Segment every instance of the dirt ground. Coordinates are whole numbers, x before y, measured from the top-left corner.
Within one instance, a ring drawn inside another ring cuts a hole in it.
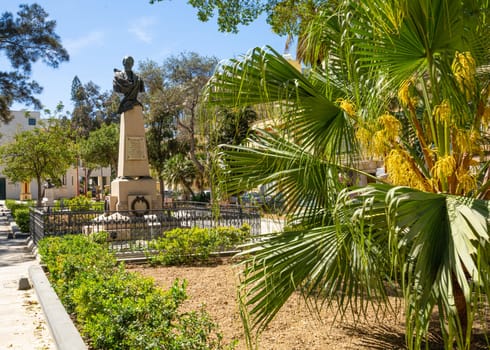
[[[342,321],[333,322],[336,312],[333,308],[323,309],[320,314],[320,319],[309,312],[305,302],[299,294],[293,296],[277,315],[264,333],[260,336],[258,350],[299,350],[308,349],[313,350],[344,349],[369,350],[405,349],[404,330],[404,315],[400,299],[392,299],[393,304],[397,306],[397,311],[381,320],[376,320],[375,313],[371,312],[367,321],[355,323],[352,318]],[[207,311],[219,326],[226,342],[236,339],[238,343],[237,350],[246,350],[245,338],[236,300],[237,294],[238,268],[232,264],[226,262],[210,266],[154,267],[142,265],[126,266],[132,271],[138,272],[145,276],[151,276],[155,279],[156,283],[164,288],[169,288],[176,278],[188,280],[187,291],[189,298],[183,308],[196,311],[203,304]],[[474,349],[487,349],[483,339],[475,344]],[[430,349],[438,349],[442,347],[435,337]]]

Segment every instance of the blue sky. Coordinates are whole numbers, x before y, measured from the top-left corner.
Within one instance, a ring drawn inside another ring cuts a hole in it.
[[[37,2],[49,14],[49,18],[57,22],[56,32],[70,55],[70,61],[62,64],[56,70],[41,63],[36,63],[33,67],[32,78],[45,88],[43,93],[37,96],[46,108],[53,110],[60,101],[65,105],[65,109],[71,111],[70,91],[73,78],[76,74],[83,84],[91,81],[98,85],[103,91],[112,89],[113,68],[122,68],[122,58],[127,55],[133,56],[136,62],[150,59],[162,64],[165,58],[185,52],[196,52],[203,56],[214,56],[221,60],[241,56],[254,47],[270,46],[283,54],[286,38],[273,34],[263,18],[247,26],[241,28],[239,34],[219,33],[215,17],[205,24],[197,19],[196,10],[182,0],[166,0],[150,6],[149,0],[129,0],[125,1],[107,0],[44,0],[32,1],[2,0],[1,14],[6,11],[16,13],[19,9],[19,4]],[[15,103],[12,109],[30,109],[31,107]],[[4,65],[5,61],[0,52],[0,63]]]

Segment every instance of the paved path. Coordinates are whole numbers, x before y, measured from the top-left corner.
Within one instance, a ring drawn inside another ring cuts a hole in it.
[[[19,280],[23,277],[28,278],[28,270],[31,265],[40,265],[27,248],[27,238],[9,238],[12,234],[8,217],[3,213],[4,206],[0,201],[0,350],[47,350],[56,349],[55,343],[51,335],[43,312],[40,305],[34,287],[27,290],[19,290]]]

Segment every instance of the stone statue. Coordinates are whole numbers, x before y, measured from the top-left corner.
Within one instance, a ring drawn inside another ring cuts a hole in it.
[[[132,108],[137,105],[143,106],[137,99],[140,92],[144,92],[144,83],[138,75],[132,71],[134,60],[131,56],[126,56],[123,60],[124,72],[114,68],[113,90],[116,92],[124,94],[124,97],[120,103],[118,113],[122,113],[132,109]]]

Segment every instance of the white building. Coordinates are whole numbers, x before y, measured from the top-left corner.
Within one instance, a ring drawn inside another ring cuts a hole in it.
[[[63,198],[70,198],[74,197],[81,192],[85,192],[85,186],[80,185],[80,180],[85,178],[89,172],[81,165],[70,168],[61,180],[61,187],[51,188],[47,188],[42,192],[49,202]],[[15,133],[30,130],[38,126],[41,119],[39,112],[17,111],[11,111],[12,119],[8,124],[4,123],[0,124],[0,145],[13,141]],[[18,199],[22,200],[31,199],[37,200],[37,181],[32,181],[29,183],[15,183],[9,180],[3,173],[3,166],[0,165],[0,200],[9,199]],[[100,190],[105,185],[110,184],[111,168],[99,168],[91,171],[86,188],[89,193],[93,188],[98,187]]]

